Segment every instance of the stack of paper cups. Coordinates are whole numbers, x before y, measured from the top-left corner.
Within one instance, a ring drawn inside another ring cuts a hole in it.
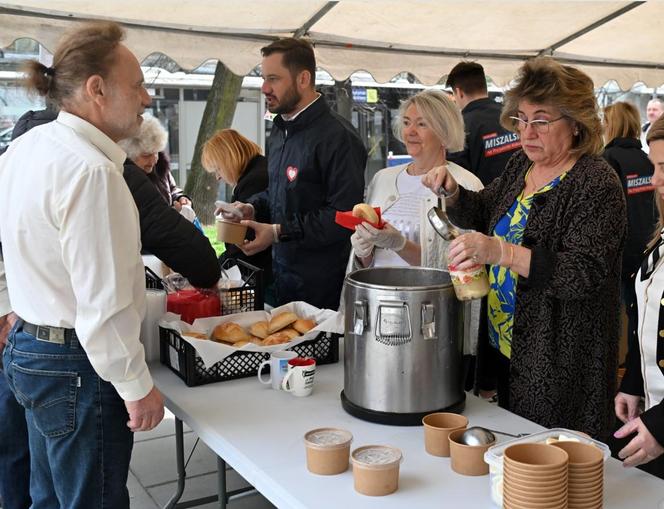
[[[160,319],[166,312],[166,306],[167,298],[166,291],[155,289],[146,289],[146,312],[141,327],[140,337],[144,347],[146,359],[147,362],[154,361],[158,361],[160,357],[159,328],[158,324]]]
[[[562,449],[540,443],[521,443],[506,448],[504,452],[504,464],[503,509],[567,509],[568,483],[568,453]]]
[[[569,457],[568,472],[568,509],[601,509],[603,505],[603,477],[604,455],[600,449],[591,444],[576,442],[556,442],[551,445],[566,451]]]

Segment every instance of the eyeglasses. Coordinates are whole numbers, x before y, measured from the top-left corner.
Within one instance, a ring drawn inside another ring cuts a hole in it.
[[[519,131],[525,131],[529,125],[535,129],[538,134],[544,134],[548,133],[550,128],[550,124],[566,117],[563,115],[553,120],[548,120],[538,119],[529,121],[519,117],[513,116],[508,117],[514,122],[515,128]]]

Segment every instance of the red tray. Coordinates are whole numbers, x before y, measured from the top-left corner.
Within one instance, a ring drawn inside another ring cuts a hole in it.
[[[346,212],[337,211],[335,217],[335,222],[341,226],[350,229],[354,231],[357,225],[367,221],[361,218],[352,215],[352,211],[344,211]],[[384,227],[385,223],[382,219],[381,213],[381,209],[378,207],[373,207],[378,216],[378,223],[368,223],[376,228],[381,229]]]

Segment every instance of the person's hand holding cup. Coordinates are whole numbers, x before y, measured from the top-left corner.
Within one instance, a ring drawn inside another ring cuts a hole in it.
[[[312,358],[302,358],[299,357],[288,360],[288,370],[281,383],[281,389],[298,397],[305,397],[310,395],[313,391],[314,379],[316,368],[316,361]]]

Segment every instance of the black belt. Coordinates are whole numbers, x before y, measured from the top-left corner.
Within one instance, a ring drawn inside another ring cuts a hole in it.
[[[58,327],[46,326],[40,326],[25,322],[24,322],[22,327],[23,331],[33,336],[38,340],[60,344],[64,344],[66,340],[68,342],[73,340],[77,340],[75,329],[70,329]]]

